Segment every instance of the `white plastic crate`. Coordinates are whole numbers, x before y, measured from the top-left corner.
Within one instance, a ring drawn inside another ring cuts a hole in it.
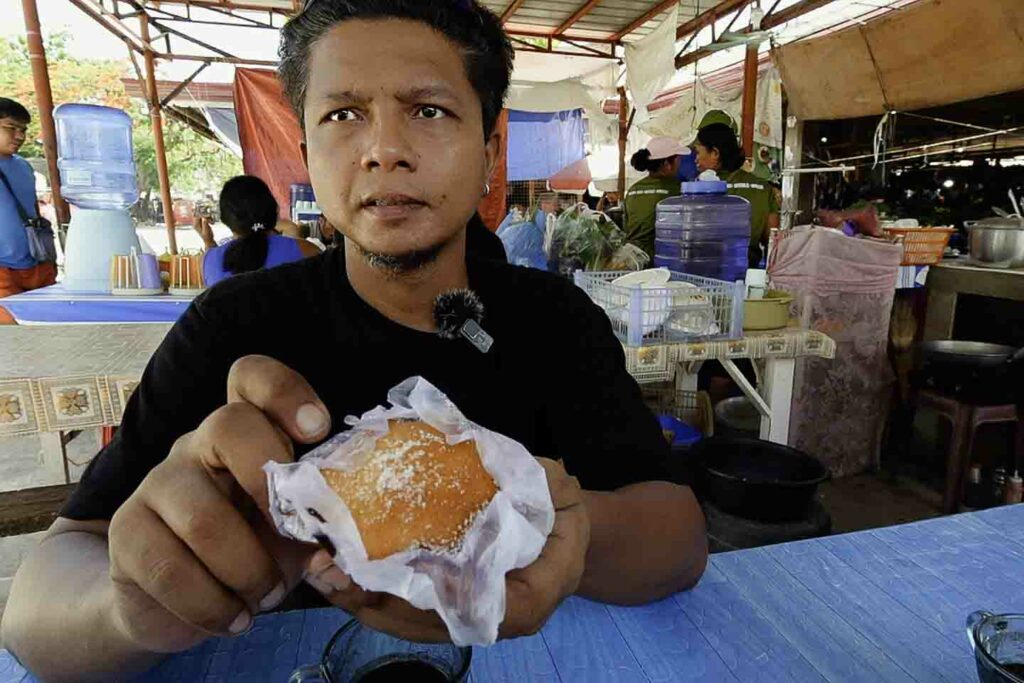
[[[594,272],[576,271],[574,280],[607,315],[618,338],[627,345],[634,347],[720,338],[737,338],[742,336],[745,287],[743,282],[733,283],[676,272],[672,272],[669,286],[653,288],[634,288],[615,285],[611,282],[628,272]],[[693,287],[683,287],[673,283],[686,283]]]

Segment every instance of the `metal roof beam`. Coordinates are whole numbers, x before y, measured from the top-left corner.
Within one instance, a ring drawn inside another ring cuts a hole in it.
[[[674,5],[678,3],[678,0],[665,0],[638,17],[616,33],[609,37],[613,41],[618,41],[641,26],[669,9]]]
[[[526,0],[513,0],[510,3],[502,13],[500,17],[500,20],[503,26],[509,21],[514,13],[524,4]]]
[[[557,28],[554,33],[556,35],[561,35],[573,25],[588,15],[594,8],[598,4],[600,0],[588,0],[582,5],[576,11]]]
[[[142,0],[142,5],[180,5],[198,7],[208,9],[216,7],[221,9],[260,12],[269,12],[288,16],[296,11],[290,7],[272,6],[241,2],[236,2],[232,0]]]
[[[681,40],[695,33],[712,24],[729,13],[735,11],[740,11],[754,0],[724,0],[714,7],[701,13],[678,27],[677,32],[677,40]]]
[[[821,8],[829,4],[835,0],[801,0],[801,1],[781,11],[771,13],[762,20],[761,30],[770,30],[808,13]],[[677,71],[715,52],[705,47],[677,57],[675,64]],[[736,32],[741,34],[750,32],[749,26]]]
[[[161,100],[161,107],[165,107],[201,73],[205,69],[210,66],[210,62],[204,62],[189,76],[175,87],[168,95]]]
[[[609,38],[595,38],[576,35],[556,35],[537,31],[514,29],[507,29],[506,33],[512,36],[539,38],[553,38],[564,41],[574,41],[601,44],[615,44],[615,42]]]
[[[94,0],[70,0],[72,4],[95,21],[104,28],[136,50],[143,51],[150,45],[107,10]]]
[[[803,0],[783,10],[766,15],[762,23],[762,29],[767,30],[776,27],[805,14],[830,4],[834,0]]]

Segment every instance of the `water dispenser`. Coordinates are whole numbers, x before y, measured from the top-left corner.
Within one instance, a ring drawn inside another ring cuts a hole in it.
[[[109,277],[111,260],[114,255],[130,253],[132,248],[142,250],[128,209],[139,199],[131,134],[131,119],[124,111],[109,107],[77,103],[60,105],[54,110],[58,147],[58,167],[60,172],[63,196],[73,206],[65,250],[65,288],[71,291],[110,291]]]
[[[717,179],[682,183],[682,195],[664,200],[657,205],[656,216],[655,267],[666,267],[674,271],[728,281],[743,280],[747,269],[751,219],[750,203],[744,198],[727,194],[727,184]]]

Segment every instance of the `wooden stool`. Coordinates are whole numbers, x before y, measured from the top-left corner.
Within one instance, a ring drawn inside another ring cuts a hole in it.
[[[930,408],[949,421],[952,427],[950,440],[947,450],[947,455],[943,511],[947,514],[955,512],[959,503],[970,466],[975,437],[978,427],[985,424],[1014,423],[1018,421],[1017,407],[1012,404],[985,406],[972,405],[960,401],[953,397],[928,390],[919,390],[917,394],[917,405]]]

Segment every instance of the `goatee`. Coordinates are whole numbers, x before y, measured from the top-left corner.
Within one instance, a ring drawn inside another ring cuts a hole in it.
[[[411,274],[435,262],[445,245],[441,244],[424,249],[411,251],[399,254],[386,254],[374,252],[358,247],[360,252],[369,265],[374,268],[388,273],[393,276],[402,276]]]

